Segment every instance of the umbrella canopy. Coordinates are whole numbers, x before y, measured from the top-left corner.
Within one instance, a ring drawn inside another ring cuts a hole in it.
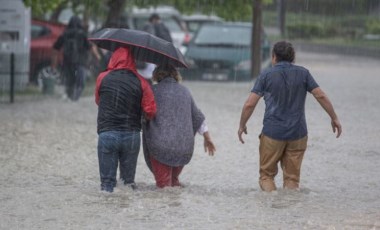
[[[89,40],[95,43],[98,47],[113,51],[118,48],[124,46],[129,46],[136,60],[157,64],[157,65],[170,64],[176,67],[182,67],[187,68],[183,55],[171,42],[168,42],[144,31],[116,28],[105,28],[90,36]]]

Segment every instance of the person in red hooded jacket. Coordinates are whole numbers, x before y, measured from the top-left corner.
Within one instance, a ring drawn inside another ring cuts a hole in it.
[[[120,160],[120,177],[124,183],[134,189],[136,188],[134,179],[136,170],[137,159],[140,147],[141,116],[148,120],[152,119],[156,113],[156,105],[150,84],[137,72],[133,55],[127,47],[120,47],[112,55],[106,71],[100,73],[97,79],[95,93],[95,101],[98,106],[97,128],[98,138],[98,150],[99,168],[101,184],[101,190],[112,192],[116,184],[116,177],[118,164]]]

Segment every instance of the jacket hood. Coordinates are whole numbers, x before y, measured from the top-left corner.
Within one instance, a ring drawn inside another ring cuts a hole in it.
[[[70,19],[70,20],[67,27],[69,29],[83,29],[82,23],[80,18],[76,16],[72,16]]]
[[[121,47],[117,49],[116,49],[112,55],[109,62],[107,69],[107,70],[126,69],[130,70],[137,73],[135,61],[133,56],[129,48],[127,47]]]

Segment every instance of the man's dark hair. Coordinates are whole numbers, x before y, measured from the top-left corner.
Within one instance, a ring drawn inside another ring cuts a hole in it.
[[[157,13],[153,13],[149,18],[149,22],[152,22],[154,20],[159,20],[160,18],[160,17]]]
[[[276,56],[276,60],[277,62],[284,61],[292,63],[295,59],[295,52],[293,47],[291,43],[286,41],[279,41],[281,42],[277,42],[273,47],[272,55],[274,55]]]

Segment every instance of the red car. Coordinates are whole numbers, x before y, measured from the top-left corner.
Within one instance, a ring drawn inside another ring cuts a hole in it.
[[[31,34],[30,57],[30,82],[37,83],[38,77],[41,72],[47,67],[50,67],[53,51],[53,44],[57,39],[63,32],[66,26],[62,24],[33,19],[31,27]],[[59,57],[59,64],[62,60],[62,53]]]

